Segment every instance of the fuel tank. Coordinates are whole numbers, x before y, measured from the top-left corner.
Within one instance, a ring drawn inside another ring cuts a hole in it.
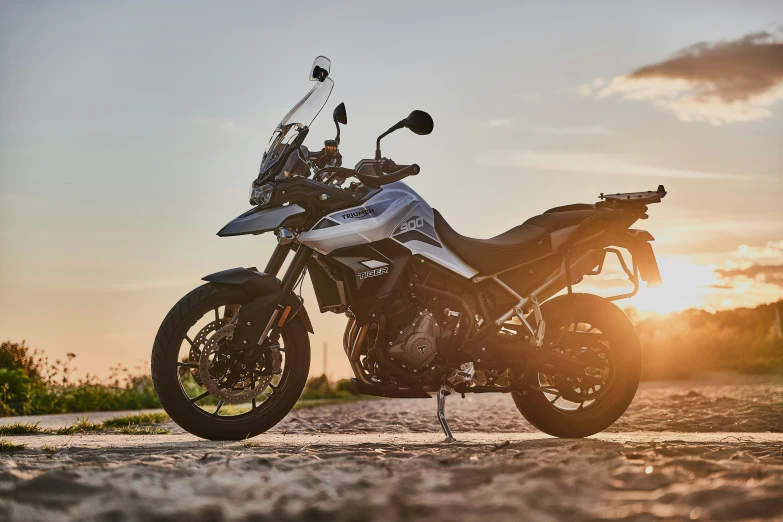
[[[476,275],[478,271],[464,262],[441,242],[434,227],[434,217],[432,208],[412,189],[403,182],[396,182],[384,186],[378,193],[361,205],[337,211],[322,218],[311,230],[301,233],[298,238],[301,243],[324,255],[338,249],[377,242],[390,238],[409,249],[413,255],[420,255],[466,278]]]

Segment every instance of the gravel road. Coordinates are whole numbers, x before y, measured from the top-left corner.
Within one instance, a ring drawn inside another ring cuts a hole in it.
[[[248,441],[228,444],[198,440],[171,425],[172,435],[134,436],[96,434],[8,437],[15,442],[29,444],[26,450],[0,455],[0,520],[19,521],[169,521],[348,520],[352,521],[529,520],[783,520],[783,382],[770,380],[714,378],[705,382],[645,383],[627,414],[607,432],[582,440],[552,439],[527,426],[508,396],[449,397],[446,410],[459,443],[443,444],[433,400],[384,400],[350,403],[294,412],[274,430]],[[70,423],[76,415],[47,417],[42,424],[53,427]]]

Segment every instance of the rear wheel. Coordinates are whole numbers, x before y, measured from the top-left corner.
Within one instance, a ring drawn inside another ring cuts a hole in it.
[[[523,393],[517,392],[512,394],[515,404],[526,420],[541,431],[557,437],[585,437],[602,431],[613,424],[625,411],[633,399],[639,384],[641,372],[641,349],[635,329],[625,314],[612,302],[598,296],[587,294],[562,295],[545,303],[541,307],[546,326],[545,346],[549,349],[555,349],[585,362],[588,366],[585,376],[576,378],[555,374],[534,372],[526,378],[531,389]]]
[[[152,354],[152,375],[156,392],[165,410],[180,427],[199,437],[214,440],[238,440],[254,436],[273,427],[293,408],[303,390],[309,370],[310,354],[309,341],[306,329],[297,317],[291,320],[283,327],[279,341],[238,353],[230,349],[234,325],[239,308],[253,297],[238,286],[209,283],[194,290],[180,300],[164,319],[156,337]]]

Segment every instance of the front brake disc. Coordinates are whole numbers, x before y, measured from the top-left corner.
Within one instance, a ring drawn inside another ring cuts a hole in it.
[[[220,320],[210,322],[199,331],[192,341],[188,359],[191,364],[199,364],[201,354],[203,350],[200,347],[206,343],[208,337],[221,328],[221,326],[229,319],[218,319]],[[203,386],[203,382],[199,373],[199,369],[195,368],[191,368],[191,374],[195,381],[201,386]]]
[[[234,336],[235,322],[220,329],[208,339],[200,355],[198,372],[203,385],[211,395],[228,404],[236,404],[246,402],[260,395],[268,386],[272,380],[273,375],[257,375],[255,366],[248,368],[237,367],[233,364],[227,364],[227,374],[232,370],[240,374],[229,379],[224,375],[221,379],[215,374],[213,361],[219,356],[224,355],[230,361],[231,354],[220,354],[221,342]]]

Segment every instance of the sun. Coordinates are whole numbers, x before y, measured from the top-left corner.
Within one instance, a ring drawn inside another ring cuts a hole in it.
[[[639,291],[637,295],[627,300],[627,304],[632,306],[641,311],[660,313],[680,312],[689,308],[704,308],[717,293],[716,288],[720,282],[715,274],[714,267],[709,265],[697,265],[680,258],[660,258],[659,265],[663,284],[652,288],[647,288],[645,283],[641,282]]]
[[[659,267],[663,284],[649,289],[644,281],[640,281],[639,291],[634,297],[616,302],[623,308],[629,306],[643,312],[663,314],[683,311],[690,308],[713,308],[715,299],[719,297],[721,282],[715,273],[715,266],[691,263],[688,259],[679,257],[663,257],[658,259]],[[594,293],[604,296],[616,295],[630,290],[632,287],[620,270],[612,264],[606,267],[601,275],[587,278],[578,286],[576,291]]]

